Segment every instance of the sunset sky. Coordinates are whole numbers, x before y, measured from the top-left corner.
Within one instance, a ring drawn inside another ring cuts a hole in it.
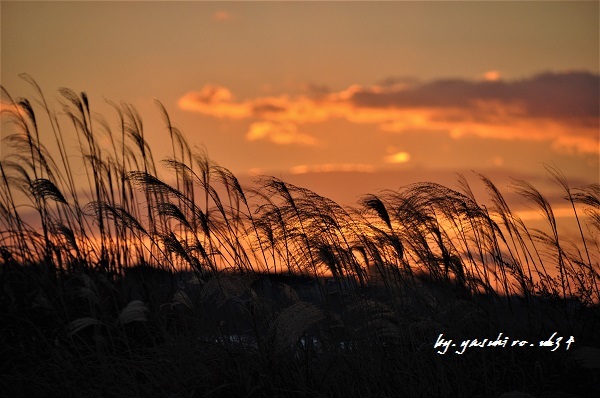
[[[452,185],[459,171],[476,180],[470,169],[488,175],[504,189],[510,176],[541,184],[545,177],[544,163],[555,164],[574,184],[599,183],[599,2],[307,2],[1,2],[1,84],[15,97],[31,96],[34,90],[17,75],[24,72],[34,77],[49,97],[58,97],[59,86],[88,92],[92,108],[103,114],[116,129],[118,118],[103,99],[129,102],[136,107],[144,119],[145,134],[158,160],[169,155],[168,134],[153,101],[159,98],[192,145],[205,147],[211,159],[242,177],[266,173],[314,189],[319,193],[350,204],[363,194],[427,179]]]

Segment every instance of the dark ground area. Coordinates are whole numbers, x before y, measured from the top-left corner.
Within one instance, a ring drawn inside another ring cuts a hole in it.
[[[515,390],[536,397],[596,397],[600,395],[600,309],[583,307],[575,301],[472,296],[451,285],[416,279],[392,286],[374,283],[366,287],[344,285],[332,278],[314,279],[289,275],[225,274],[203,279],[191,273],[174,274],[155,270],[130,271],[122,279],[98,272],[80,273],[57,279],[50,276],[40,267],[14,267],[4,264],[1,271],[0,388],[4,397],[43,396],[109,397],[156,396],[188,397],[203,396],[323,396],[496,397]],[[461,347],[463,340],[502,340],[508,338],[505,346]],[[433,347],[440,338],[452,340],[456,347]],[[539,342],[552,338],[550,346],[540,347]],[[528,341],[524,346],[511,346],[515,340]]]

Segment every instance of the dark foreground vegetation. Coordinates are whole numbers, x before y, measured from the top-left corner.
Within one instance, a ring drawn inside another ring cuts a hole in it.
[[[162,104],[157,103],[172,143],[172,156],[162,161],[168,177],[161,177],[144,136],[142,120],[130,105],[114,104],[117,128],[91,112],[86,94],[61,88],[58,113],[32,79],[25,77],[36,91],[35,108],[28,99],[14,99],[2,87],[2,123],[8,130],[0,171],[0,396],[159,396],[188,397],[217,396],[496,397],[512,391],[539,397],[600,397],[600,296],[599,279],[600,185],[572,187],[557,169],[548,167],[549,176],[559,184],[576,220],[580,237],[575,243],[562,236],[548,200],[528,182],[515,181],[513,188],[546,216],[547,229],[528,228],[507,204],[497,187],[484,176],[479,176],[489,191],[488,206],[478,203],[465,179],[460,177],[461,192],[433,183],[421,183],[377,195],[366,195],[356,208],[345,208],[317,194],[272,177],[260,178],[253,187],[243,189],[234,175],[188,145],[183,135],[172,125]],[[461,348],[461,342],[471,339],[501,341],[507,336],[506,346]],[[444,351],[443,345],[433,346],[443,338],[458,344]],[[555,344],[539,346],[546,339]]]

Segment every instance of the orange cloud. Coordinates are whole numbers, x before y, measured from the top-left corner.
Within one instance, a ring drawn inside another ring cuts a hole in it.
[[[234,103],[232,93],[226,88],[214,85],[207,85],[199,92],[188,93],[178,101],[179,107],[184,110],[192,111],[220,118],[242,119],[250,117],[251,113],[246,104]]]
[[[496,70],[492,70],[484,73],[483,76],[484,80],[489,81],[499,81],[501,77],[500,72]]]
[[[407,163],[410,159],[410,154],[407,152],[397,152],[395,153],[385,157],[386,164],[387,163],[396,164]]]
[[[265,139],[279,145],[298,144],[312,146],[317,144],[317,140],[308,135],[298,132],[297,124],[282,122],[270,122],[269,121],[252,123],[249,130],[246,135],[246,138],[250,141]]]
[[[353,123],[377,124],[383,131],[398,132],[413,130],[444,131],[456,139],[469,134],[486,138],[516,140],[549,141],[558,150],[572,150],[584,153],[600,153],[598,130],[600,124],[598,91],[600,87],[599,75],[583,72],[547,73],[511,82],[500,80],[498,72],[490,71],[483,81],[441,80],[425,83],[404,79],[397,80],[389,79],[382,84],[369,86],[353,85],[339,92],[320,91],[319,95],[267,96],[236,102],[229,89],[208,84],[199,92],[189,92],[178,101],[180,108],[219,118],[248,119],[253,120],[246,136],[249,140],[265,139],[277,144],[294,144],[315,145],[317,139],[299,131],[298,126],[335,119],[343,119]]]
[[[234,18],[232,14],[227,11],[221,10],[212,14],[211,18],[213,21],[220,22],[226,22],[230,21]]]

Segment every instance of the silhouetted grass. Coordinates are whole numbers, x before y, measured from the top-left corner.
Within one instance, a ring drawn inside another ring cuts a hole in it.
[[[182,133],[173,126],[163,104],[157,103],[171,139],[173,155],[162,161],[167,176],[162,176],[145,139],[142,119],[131,105],[111,103],[119,122],[116,129],[92,111],[86,95],[61,88],[60,113],[53,111],[34,80],[24,75],[36,91],[36,110],[27,99],[15,99],[2,87],[2,118],[12,133],[4,138],[8,150],[0,164],[0,257],[1,349],[0,390],[7,396],[493,396],[516,389],[538,396],[594,396],[598,393],[599,277],[600,186],[571,187],[559,170],[548,167],[549,176],[558,183],[573,211],[581,241],[571,242],[561,235],[550,202],[530,183],[515,180],[513,189],[543,213],[549,226],[544,230],[528,227],[508,205],[498,188],[484,176],[479,177],[489,191],[489,206],[477,201],[464,177],[459,177],[460,192],[429,181],[366,196],[353,209],[344,207],[309,190],[272,177],[260,177],[252,187],[244,188],[230,171],[212,162],[203,152],[190,147]],[[513,339],[544,340],[554,334],[577,339],[570,350],[551,351],[540,347],[468,349],[464,354],[437,354],[433,346],[440,334],[456,340],[494,338],[501,332]],[[67,136],[79,149],[66,145]]]

